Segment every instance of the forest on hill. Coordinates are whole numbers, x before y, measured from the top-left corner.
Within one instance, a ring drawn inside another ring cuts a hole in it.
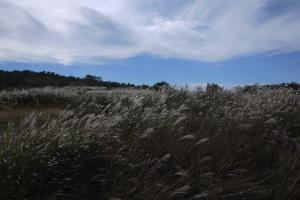
[[[164,81],[160,81],[156,83],[151,86],[144,84],[140,85],[136,85],[131,83],[121,83],[113,81],[104,81],[101,76],[87,75],[83,78],[76,77],[72,76],[65,76],[52,72],[44,72],[46,71],[39,72],[35,72],[27,70],[21,71],[6,71],[0,70],[0,90],[22,89],[47,87],[48,86],[56,87],[77,86],[93,86],[102,87],[107,89],[120,88],[150,89],[157,90],[162,87],[170,87],[170,84]],[[273,89],[286,88],[296,90],[300,90],[300,84],[294,82],[286,83],[266,85],[260,85],[256,84],[254,85],[247,85],[243,87],[245,92],[250,91],[254,91],[258,88],[265,89]],[[222,89],[222,87],[216,84],[212,83],[207,85],[208,87]]]
[[[137,87],[133,84],[125,83],[121,83],[110,81],[105,81],[100,77],[91,75],[87,75],[83,78],[81,78],[70,76],[64,76],[51,72],[35,72],[27,70],[21,71],[6,71],[0,70],[0,89],[26,88],[41,87],[51,86],[55,87],[76,86],[94,86],[110,88],[120,88]]]

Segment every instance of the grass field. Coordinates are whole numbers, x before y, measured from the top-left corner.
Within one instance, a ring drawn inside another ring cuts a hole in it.
[[[25,107],[21,108],[13,108],[6,110],[0,110],[0,124],[3,126],[7,125],[8,122],[19,123],[21,119],[22,119],[28,115],[32,114],[33,113],[41,113],[47,116],[50,115],[54,115],[60,112],[61,110],[60,108],[36,107]]]
[[[69,200],[73,199],[94,200],[107,199],[116,200],[133,199],[154,200],[176,199],[269,200],[300,199],[300,92],[292,89],[263,89],[257,88],[247,92],[241,88],[229,91],[211,88],[207,90],[192,91],[169,88],[158,90],[102,90],[95,88],[47,88],[16,91],[1,91],[0,96],[0,199],[36,200],[45,199]]]

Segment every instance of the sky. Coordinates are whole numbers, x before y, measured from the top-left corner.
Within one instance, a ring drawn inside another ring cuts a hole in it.
[[[108,80],[141,84],[152,84],[158,81],[166,81],[173,84],[186,84],[193,85],[213,82],[229,86],[243,84],[265,83],[300,82],[300,0],[153,0],[149,1],[141,0],[25,0],[0,0],[0,69],[7,70],[17,70],[52,71],[61,74],[83,77],[87,74],[102,76],[104,80]]]

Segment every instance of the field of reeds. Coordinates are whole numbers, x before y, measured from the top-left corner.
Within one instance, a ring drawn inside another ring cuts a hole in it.
[[[240,87],[229,91],[216,88],[192,91],[183,89],[165,88],[158,90],[105,90],[96,88],[71,87],[67,88],[48,88],[6,91],[0,92],[0,200],[153,200],[197,200],[293,200],[300,199],[300,91],[286,88],[272,89],[253,88],[249,92]]]

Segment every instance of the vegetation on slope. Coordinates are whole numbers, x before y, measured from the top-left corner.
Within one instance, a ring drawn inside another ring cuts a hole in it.
[[[0,199],[25,199],[29,200],[48,199],[87,199],[91,200],[110,199],[118,200],[130,199],[157,200],[174,199],[220,199],[224,200],[253,199],[283,199],[300,199],[300,193],[300,97],[300,91],[285,88],[273,89],[254,89],[246,92],[243,87],[233,91],[224,91],[215,87],[210,87],[205,91],[191,91],[168,88],[160,90],[123,90],[103,91],[96,88],[58,89],[52,88],[4,92],[0,94],[0,107],[15,109],[17,105],[47,107],[53,106],[65,108],[54,115],[43,113],[31,114],[17,122],[7,124],[0,132]]]
[[[0,90],[4,90],[36,88],[51,86],[54,87],[79,86],[83,87],[92,86],[101,87],[109,89],[124,88],[145,89],[149,89],[158,90],[162,87],[168,87],[170,86],[167,82],[163,81],[158,82],[150,86],[144,84],[142,85],[136,85],[128,83],[120,83],[112,81],[104,81],[100,76],[87,75],[83,78],[81,78],[70,76],[65,76],[61,75],[51,72],[35,72],[27,70],[21,71],[6,71],[0,70]],[[244,89],[246,91],[255,91],[258,87],[266,89],[276,89],[285,88],[297,90],[300,90],[300,84],[293,82],[289,83],[285,83],[274,85],[253,85],[245,86]],[[218,88],[219,86],[215,84],[210,84],[211,88],[216,87]]]
[[[82,78],[75,77],[71,76],[66,77],[52,72],[35,72],[26,70],[24,71],[13,71],[11,72],[0,70],[0,89],[28,88],[39,87],[51,86],[55,87],[76,86],[94,86],[112,88],[124,88],[135,87],[135,85],[108,81],[103,81],[101,77],[94,76],[90,75],[86,75],[86,77]]]

